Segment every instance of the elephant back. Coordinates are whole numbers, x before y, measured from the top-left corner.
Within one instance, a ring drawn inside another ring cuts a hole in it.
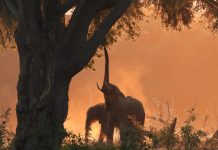
[[[145,113],[143,105],[140,101],[135,98],[131,97],[132,96],[127,96],[126,99],[127,99],[128,109],[129,115],[135,117],[136,121],[140,123],[142,125],[144,125],[145,115]]]
[[[100,124],[105,123],[107,120],[107,112],[105,110],[105,105],[104,103],[100,103],[98,104],[97,104],[93,106],[88,109],[87,114],[93,118],[93,122],[95,120],[97,121],[98,120]]]

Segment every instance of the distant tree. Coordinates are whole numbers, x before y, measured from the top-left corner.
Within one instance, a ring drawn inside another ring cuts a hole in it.
[[[10,47],[14,40],[17,46],[20,62],[20,73],[17,87],[18,99],[16,110],[18,123],[15,137],[13,141],[13,149],[21,150],[53,150],[59,148],[66,133],[64,129],[63,124],[67,116],[68,106],[68,91],[71,78],[80,72],[84,67],[88,65],[92,58],[96,54],[98,47],[107,46],[117,41],[118,37],[125,36],[128,38],[133,38],[139,36],[139,29],[138,22],[145,17],[143,13],[148,8],[152,8],[156,15],[161,16],[162,22],[165,26],[180,31],[183,25],[190,27],[195,12],[200,13],[211,22],[208,24],[213,31],[217,30],[218,5],[217,1],[213,0],[115,0],[0,0],[0,43],[3,48]],[[72,14],[67,23],[65,13],[72,8]]]

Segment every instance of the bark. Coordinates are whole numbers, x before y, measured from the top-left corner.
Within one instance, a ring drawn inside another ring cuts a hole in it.
[[[10,0],[4,0],[5,3],[9,9],[15,17],[19,17],[16,15],[18,14],[15,2]]]
[[[55,60],[53,56],[49,56],[48,53],[44,53],[45,49],[49,50],[48,43],[42,41],[36,45],[38,47],[28,47],[18,42],[18,46],[20,61],[20,72],[18,84],[17,88],[18,94],[18,102],[16,107],[18,126],[17,124],[16,136],[14,140],[14,149],[19,150],[38,150],[45,149],[50,150],[58,149],[65,135],[63,124],[67,116],[68,104],[68,91],[70,80],[69,76],[65,76],[62,71],[55,68]]]
[[[67,116],[68,108],[68,91],[71,78],[81,71],[88,63],[95,53],[98,47],[103,41],[108,31],[116,21],[121,16],[131,3],[131,0],[103,0],[100,2],[96,0],[85,0],[81,1],[77,0],[74,1],[70,0],[63,4],[58,0],[45,0],[41,1],[35,0],[18,0],[18,26],[15,33],[15,37],[19,54],[20,64],[20,73],[17,87],[18,99],[16,110],[18,123],[15,137],[13,141],[13,150],[53,150],[60,149],[62,141],[66,133],[63,124]],[[101,10],[109,7],[113,7],[112,11],[106,18],[90,39],[87,39],[88,28],[96,14]],[[65,27],[61,14],[71,7],[75,6],[75,10],[70,21],[69,26]]]

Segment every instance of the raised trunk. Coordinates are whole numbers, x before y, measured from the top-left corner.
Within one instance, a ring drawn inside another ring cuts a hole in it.
[[[105,82],[109,83],[109,58],[108,53],[106,48],[104,48],[105,62],[105,67],[104,80],[104,84]],[[103,86],[104,86],[104,85],[103,84]]]

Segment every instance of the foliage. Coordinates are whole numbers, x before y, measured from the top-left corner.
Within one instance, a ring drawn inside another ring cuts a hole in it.
[[[156,135],[157,137],[158,148],[159,147],[165,147],[167,149],[172,149],[177,143],[178,145],[179,140],[179,136],[175,134],[175,129],[177,118],[174,119],[172,124],[166,124],[163,128],[158,131]]]
[[[192,8],[195,1],[187,0],[146,0],[147,5],[152,5],[154,8],[155,13],[156,11],[156,16],[160,16],[162,20],[162,23],[168,28],[172,28],[176,30],[181,30],[183,24],[184,25],[188,27],[190,27],[189,26],[193,19],[194,15],[193,13],[194,13]]]
[[[152,6],[154,11],[157,15],[154,17],[160,16],[163,24],[165,27],[174,29],[175,30],[181,30],[183,25],[189,28],[190,28],[191,23],[196,21],[197,18],[197,22],[202,22],[206,24],[206,28],[211,30],[211,31],[216,33],[218,28],[218,2],[215,0],[145,0],[146,5]]]
[[[195,17],[201,14],[204,21],[203,21],[211,31],[216,32],[218,28],[218,2],[214,0],[133,0],[133,1],[130,7],[108,32],[104,42],[100,46],[100,50],[103,47],[108,47],[117,42],[120,37],[127,39],[133,39],[137,38],[140,34],[140,29],[139,22],[144,19],[147,19],[150,13],[153,9],[155,18],[160,16],[162,23],[165,27],[180,31],[184,25],[190,29],[192,21],[193,23]],[[0,48],[3,49],[10,47],[10,48],[14,48],[13,35],[14,30],[16,26],[16,19],[15,17],[6,4],[6,0],[0,0]],[[97,14],[93,20],[89,28],[89,32],[88,37],[89,38],[104,20],[106,16],[110,13],[111,9],[104,9]],[[95,59],[92,59],[86,67],[94,70],[93,66],[95,62]],[[99,50],[95,56],[101,56]],[[16,0],[11,0],[15,5],[16,8]],[[200,22],[203,20],[198,17],[198,21]],[[66,18],[70,16],[65,16],[65,20],[69,20]],[[61,0],[61,2],[65,2],[65,0]],[[68,25],[66,22],[66,27]]]
[[[216,33],[218,30],[218,2],[215,0],[198,0],[198,3],[196,3],[195,10],[196,10],[202,14],[202,18],[203,18],[207,21],[205,21],[207,26],[205,26],[213,32]]]
[[[216,150],[218,147],[218,130],[217,130],[214,135],[210,138],[206,139],[205,143],[202,147],[202,149],[209,150]]]
[[[193,124],[196,119],[195,109],[188,110],[188,115],[187,119],[184,124],[180,129],[180,133],[176,132],[176,126],[177,118],[174,118],[171,122],[164,125],[164,127],[159,129],[151,127],[150,130],[145,130],[145,128],[140,125],[132,118],[133,123],[136,128],[129,129],[125,144],[116,143],[113,145],[109,145],[104,143],[100,144],[93,140],[86,142],[83,136],[79,134],[77,135],[72,132],[68,132],[62,144],[61,150],[103,150],[101,149],[108,150],[143,150],[154,149],[181,150],[181,149],[188,150],[216,150],[218,147],[218,130],[212,137],[208,137],[207,133],[201,130],[194,130]],[[11,142],[14,135],[11,131],[8,130],[8,123],[10,115],[10,109],[7,109],[0,117],[0,150],[9,150],[10,148]]]
[[[188,119],[185,121],[185,125],[181,127],[181,136],[182,140],[185,150],[193,150],[198,149],[200,148],[201,140],[201,139],[207,135],[204,131],[201,130],[193,131],[194,130],[192,124],[196,119],[196,116],[194,112],[194,108],[192,108],[189,112],[188,110],[189,115]]]
[[[124,143],[120,143],[120,149],[125,150],[125,149],[129,150],[131,149],[138,150],[142,150],[151,148],[151,147],[150,143],[145,142],[146,139],[147,141],[145,134],[146,134],[144,130],[144,127],[143,127],[135,122],[134,123],[135,128],[126,128],[124,131],[124,133],[120,132],[121,136],[123,136],[124,137],[123,142]]]
[[[121,36],[127,40],[133,40],[138,37],[140,36],[140,31],[139,22],[143,20],[145,18],[145,14],[143,13],[144,3],[143,3],[138,0],[133,0],[133,2],[129,8],[123,15],[115,24],[109,31],[106,36],[105,41],[100,45],[99,50],[102,50],[104,46],[105,47],[109,47],[118,41]],[[88,39],[92,35],[104,20],[106,16],[110,13],[111,10],[109,9],[105,9],[107,10],[100,11],[93,20],[89,28],[89,30]],[[86,67],[90,69],[95,70],[93,67],[94,63],[95,63],[95,59],[92,59]],[[101,51],[97,51],[95,56],[99,57],[103,56],[101,54]]]
[[[133,0],[133,2],[129,8],[123,15],[110,30],[107,35],[105,41],[101,46],[106,46],[106,47],[113,44],[113,43],[117,42],[119,37],[124,36],[125,38],[125,35],[127,39],[134,39],[134,38],[139,36],[140,34],[140,29],[138,24],[145,16],[143,12],[143,10],[144,4],[137,0]],[[100,11],[93,20],[89,30],[89,38],[104,20],[106,16],[110,13],[111,10],[109,9],[105,9],[107,10]]]
[[[97,144],[95,140],[87,144],[81,135],[77,135],[70,133],[66,138],[64,142],[62,150],[72,150],[76,149],[81,150],[98,150],[102,149],[107,150],[142,150],[155,149],[178,150],[182,149],[187,150],[216,150],[218,147],[218,130],[211,139],[207,133],[201,130],[194,130],[193,124],[196,119],[195,109],[188,110],[188,115],[187,119],[184,124],[180,129],[180,132],[175,132],[180,128],[176,128],[177,118],[174,118],[171,122],[164,125],[164,127],[159,129],[151,127],[150,130],[144,130],[146,129],[133,120],[134,126],[137,128],[129,130],[125,145],[117,143],[116,142],[114,146],[105,144]]]
[[[64,140],[62,144],[62,146],[61,150],[103,150],[101,149],[110,150],[116,150],[117,148],[116,146],[103,144],[98,144],[95,140],[87,142],[85,140],[80,134],[77,135],[72,132],[68,132],[68,133]]]
[[[129,8],[110,30],[108,33],[104,43],[100,46],[109,46],[118,41],[118,37],[126,37],[126,39],[134,39],[140,35],[140,31],[139,22],[147,17],[148,12],[152,10],[155,12],[155,17],[160,16],[162,22],[165,27],[174,29],[175,30],[181,30],[184,25],[189,28],[195,17],[201,14],[208,21],[204,21],[212,31],[216,31],[218,27],[218,2],[214,0],[133,0],[132,4]],[[6,4],[4,0],[0,0],[0,45],[6,46],[6,42],[13,39],[13,32],[15,28],[16,21],[15,17]],[[105,17],[110,13],[110,9],[105,9],[99,12],[93,20],[91,25],[90,25],[88,38],[90,37],[103,21]],[[16,7],[16,2],[13,1]],[[199,21],[203,21],[199,18],[198,19]]]
[[[8,124],[9,120],[10,112],[11,109],[7,109],[0,117],[0,149],[2,150],[6,150],[10,149],[11,143],[12,140],[14,136],[13,132],[9,131],[8,128]]]
[[[79,134],[80,135],[77,135],[72,132],[68,132],[67,135],[64,140],[62,146],[63,144],[63,148],[61,149],[65,150],[76,149],[80,150],[84,150],[88,149],[88,148],[83,137]]]
[[[6,6],[5,0],[0,0],[0,49],[5,48],[9,45],[11,46],[12,41],[14,40],[13,35],[15,34],[13,34],[15,27],[16,18],[15,17]]]

